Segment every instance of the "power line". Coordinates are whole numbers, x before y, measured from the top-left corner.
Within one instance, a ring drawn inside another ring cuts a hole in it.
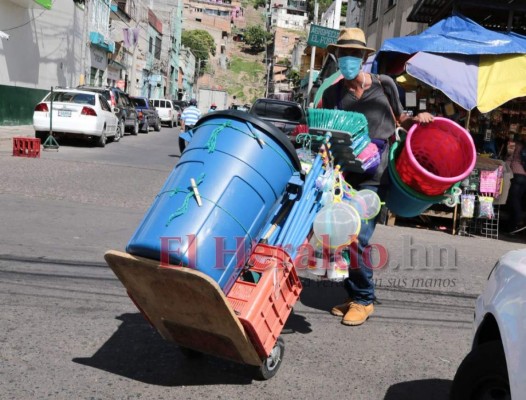
[[[11,31],[22,27],[27,25],[33,21],[39,18],[47,11],[50,11],[46,9],[44,9],[39,15],[20,25],[15,27],[4,29],[0,29],[1,30],[5,32],[7,31]]]

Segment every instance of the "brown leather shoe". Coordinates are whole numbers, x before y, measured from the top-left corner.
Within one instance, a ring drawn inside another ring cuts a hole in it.
[[[374,307],[372,303],[367,305],[363,305],[355,302],[351,302],[346,313],[343,317],[342,324],[351,326],[355,326],[363,324],[374,311]]]
[[[351,303],[352,303],[352,299],[348,299],[345,303],[334,306],[330,311],[332,315],[340,317],[343,317],[348,310]]]

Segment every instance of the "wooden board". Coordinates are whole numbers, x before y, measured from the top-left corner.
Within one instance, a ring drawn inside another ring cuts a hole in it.
[[[194,269],[173,266],[167,267],[161,266],[159,261],[133,256],[129,254],[112,250],[105,253],[105,260],[127,290],[130,296],[164,338],[181,346],[234,361],[251,365],[260,366],[262,362],[218,284],[210,277]]]

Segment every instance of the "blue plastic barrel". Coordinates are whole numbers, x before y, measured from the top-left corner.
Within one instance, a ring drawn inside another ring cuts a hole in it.
[[[397,156],[402,146],[401,142],[396,142],[391,145],[389,157],[389,163],[388,167],[390,180],[390,187],[386,199],[386,205],[388,209],[392,211],[395,215],[403,217],[414,217],[419,215],[435,204],[442,202],[447,197],[443,196],[430,196],[417,192],[402,181],[397,172],[395,162]]]
[[[270,218],[276,211],[285,192],[288,181],[302,169],[294,147],[286,135],[272,125],[241,111],[233,110],[210,114],[200,119],[194,128],[191,141],[129,242],[126,250],[131,254],[197,269],[216,280],[226,294],[248,259],[252,245],[260,239]],[[196,185],[201,204],[191,186],[192,178]]]

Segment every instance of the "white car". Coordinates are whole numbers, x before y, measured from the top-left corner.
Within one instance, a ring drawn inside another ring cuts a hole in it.
[[[118,127],[118,119],[114,113],[119,111],[116,108],[113,113],[109,104],[102,94],[93,92],[74,89],[55,89],[53,92],[49,92],[46,96],[34,109],[33,124],[35,131],[35,136],[43,141],[48,137],[50,130],[50,122],[54,136],[59,138],[67,136],[91,138],[97,146],[104,147],[108,138],[114,141],[120,140],[122,133]]]
[[[177,123],[178,116],[176,111],[174,110],[174,106],[171,100],[163,99],[152,99],[153,106],[157,109],[161,122],[167,124],[172,129]]]
[[[456,373],[451,391],[451,400],[488,399],[526,399],[526,380],[524,376],[526,369],[526,249],[508,252],[500,258],[491,272],[484,290],[477,300],[475,314],[473,343],[471,352],[463,360]]]

